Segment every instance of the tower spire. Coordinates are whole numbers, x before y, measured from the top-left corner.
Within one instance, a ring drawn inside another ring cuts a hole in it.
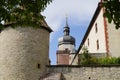
[[[68,27],[68,17],[66,13],[66,27]]]
[[[66,14],[66,26],[64,28],[64,34],[65,36],[69,35],[70,31],[68,24],[68,18]]]

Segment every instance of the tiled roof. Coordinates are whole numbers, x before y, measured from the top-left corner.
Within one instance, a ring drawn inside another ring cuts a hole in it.
[[[41,22],[41,26],[39,27],[42,27],[46,29],[50,32],[52,32],[52,29],[48,26],[46,21],[43,19]],[[13,22],[11,23],[6,23],[4,24],[5,28],[6,28],[16,23]],[[0,29],[0,31],[1,31],[1,30]]]
[[[52,30],[48,25],[47,23],[44,19],[40,22],[42,23],[42,27],[46,29],[50,32],[52,32]]]

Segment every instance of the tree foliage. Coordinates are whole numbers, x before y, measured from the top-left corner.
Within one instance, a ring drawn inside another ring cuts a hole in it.
[[[115,25],[116,29],[120,28],[120,0],[104,0],[104,2],[102,4],[103,7],[105,7],[105,10],[104,17],[107,17],[108,18],[108,22],[111,23],[113,22]]]
[[[41,25],[41,21],[43,18],[44,17],[40,14],[44,9],[45,11],[46,6],[52,2],[52,0],[0,0],[0,22],[4,21],[5,24],[10,23],[8,24],[14,23],[14,25],[24,25],[37,26],[35,25],[39,26]],[[0,27],[3,28],[4,28],[4,27],[2,23],[0,23]]]
[[[83,61],[81,64],[82,65],[116,65],[120,64],[120,57],[116,58],[117,57],[105,57],[101,58],[91,57],[88,61],[88,59]]]
[[[88,53],[88,50],[86,46],[83,46],[82,51],[80,58],[80,63],[77,64],[87,65],[85,64],[90,64],[91,55]]]
[[[77,64],[80,65],[120,65],[120,57],[116,58],[117,57],[99,57],[99,58],[91,55],[88,50],[87,47],[84,46],[82,49],[82,52],[80,56],[79,55],[80,59],[80,63]],[[96,54],[97,54],[97,53],[96,52]]]

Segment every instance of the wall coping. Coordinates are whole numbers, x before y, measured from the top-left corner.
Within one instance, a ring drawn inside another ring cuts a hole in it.
[[[120,64],[115,64],[117,65],[47,65],[46,67],[50,68],[61,67],[67,67],[74,68],[87,67],[120,67]]]

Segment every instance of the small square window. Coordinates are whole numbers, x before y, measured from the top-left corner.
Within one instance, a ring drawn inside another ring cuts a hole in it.
[[[91,79],[91,77],[88,77],[88,79]]]
[[[39,64],[37,66],[39,70],[41,67],[41,65]]]

